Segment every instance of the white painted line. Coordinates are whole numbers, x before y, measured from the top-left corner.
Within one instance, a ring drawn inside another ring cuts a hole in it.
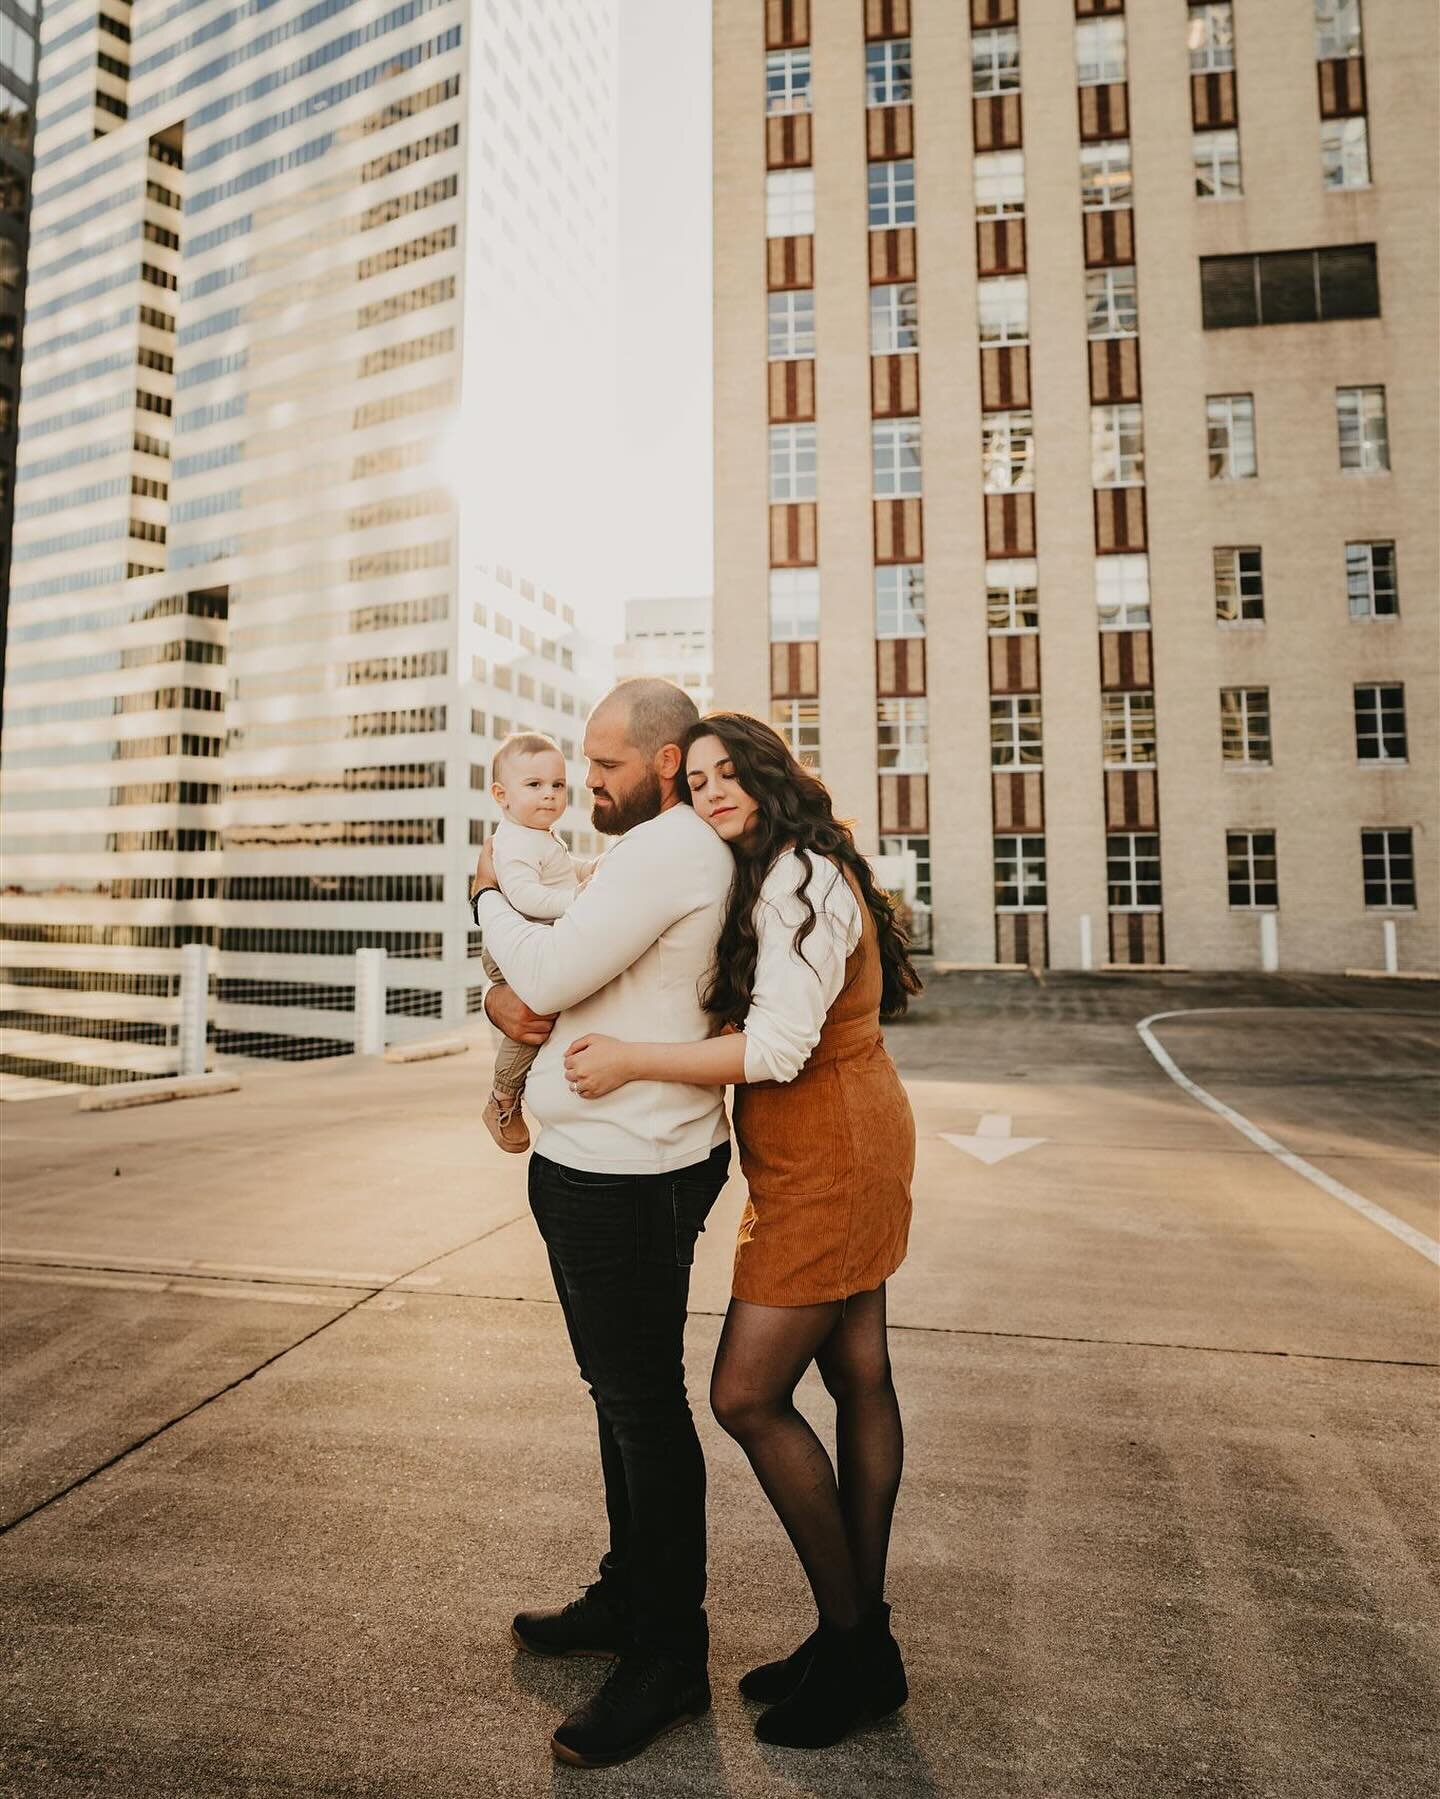
[[[1374,1202],[1362,1196],[1286,1148],[1243,1115],[1205,1090],[1182,1071],[1157,1039],[1150,1027],[1169,1019],[1230,1014],[1263,1010],[1255,1008],[1199,1008],[1153,1014],[1136,1024],[1137,1032],[1156,1061],[1178,1086],[1296,1174],[1382,1228],[1434,1264],[1440,1267],[1440,1244]]]
[[[943,1140],[988,1166],[993,1165],[1025,1150],[1045,1143],[1045,1139],[1011,1138],[1011,1115],[984,1114],[975,1133],[969,1136],[949,1133],[940,1133]]]

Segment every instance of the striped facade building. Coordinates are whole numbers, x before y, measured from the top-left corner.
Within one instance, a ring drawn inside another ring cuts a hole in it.
[[[766,714],[823,773],[866,849],[912,857],[937,956],[972,965],[1360,968],[1437,966],[1437,491],[1435,13],[1393,0],[716,0],[716,699]]]

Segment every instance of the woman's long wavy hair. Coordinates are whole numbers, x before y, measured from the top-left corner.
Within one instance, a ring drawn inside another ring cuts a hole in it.
[[[751,1001],[758,950],[756,910],[762,884],[779,854],[794,848],[806,870],[797,892],[808,913],[796,930],[797,951],[816,927],[817,913],[808,893],[815,875],[814,857],[826,857],[852,876],[876,926],[883,973],[882,1018],[899,1017],[922,985],[910,961],[907,936],[897,919],[892,901],[877,885],[867,860],[857,851],[850,827],[834,816],[830,793],[819,779],[796,760],[780,735],[764,722],[739,712],[710,713],[689,729],[682,744],[681,797],[694,804],[682,766],[692,744],[711,735],[723,742],[740,787],[757,802],[758,811],[743,838],[732,845],[738,867],[717,949],[716,969],[701,999],[707,1011],[729,1024],[742,1025]]]

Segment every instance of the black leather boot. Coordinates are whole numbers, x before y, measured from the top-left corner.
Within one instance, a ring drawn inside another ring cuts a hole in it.
[[[800,1683],[813,1655],[818,1632],[813,1632],[802,1644],[787,1657],[760,1665],[743,1675],[738,1683],[740,1693],[747,1699],[769,1705],[777,1704],[791,1696]]]
[[[637,1650],[619,1660],[596,1695],[564,1720],[551,1738],[555,1758],[580,1767],[610,1766],[633,1758],[657,1738],[706,1713],[712,1700],[704,1664],[684,1662],[667,1656]]]
[[[862,1696],[860,1670],[861,1626],[841,1630],[822,1622],[816,1635],[813,1654],[798,1686],[790,1696],[761,1714],[754,1727],[757,1739],[774,1745],[801,1748],[821,1748],[836,1743],[870,1718]]]
[[[532,1653],[550,1656],[616,1657],[624,1653],[631,1639],[627,1607],[612,1583],[602,1580],[590,1585],[580,1597],[557,1610],[524,1611],[515,1616],[511,1632],[519,1645]]]
[[[876,1720],[889,1716],[902,1707],[908,1699],[908,1685],[900,1649],[890,1630],[891,1607],[882,1603],[862,1618],[859,1629],[858,1668],[862,1701],[870,1718]]]

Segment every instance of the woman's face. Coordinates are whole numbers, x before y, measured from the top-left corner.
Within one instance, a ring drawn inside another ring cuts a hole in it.
[[[757,801],[738,783],[734,765],[725,744],[716,735],[698,738],[691,746],[686,759],[686,779],[695,811],[727,842],[734,843],[749,829],[758,812]]]

